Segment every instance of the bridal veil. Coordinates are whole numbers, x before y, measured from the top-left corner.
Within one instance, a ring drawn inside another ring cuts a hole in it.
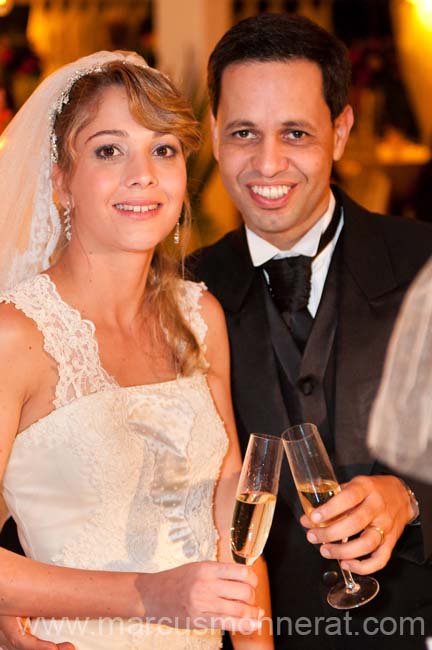
[[[135,53],[101,51],[64,66],[45,79],[28,99],[0,137],[0,288],[5,289],[47,268],[61,233],[61,223],[53,197],[51,170],[53,155],[53,128],[56,115],[67,101],[72,84],[83,76],[95,71],[101,66],[112,61],[123,60],[144,67],[148,67],[144,60]]]

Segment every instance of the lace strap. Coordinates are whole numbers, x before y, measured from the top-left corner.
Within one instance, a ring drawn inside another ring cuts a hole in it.
[[[90,321],[82,319],[78,311],[72,308],[61,299],[54,284],[46,274],[41,274],[19,284],[0,296],[0,302],[11,303],[34,321],[44,338],[44,350],[57,362],[59,379],[56,386],[54,404],[56,408],[82,396],[117,385],[114,379],[101,367],[97,342],[94,335],[95,329],[94,324]]]
[[[178,303],[181,311],[196,338],[201,349],[204,365],[209,366],[205,358],[206,350],[205,339],[208,328],[207,324],[202,315],[200,300],[203,293],[207,288],[204,282],[199,283],[188,281],[181,281],[178,294]]]

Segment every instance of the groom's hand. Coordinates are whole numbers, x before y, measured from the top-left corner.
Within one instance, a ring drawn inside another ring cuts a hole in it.
[[[8,616],[0,616],[0,650],[75,650],[75,646],[68,642],[56,644],[52,642],[40,640],[31,633],[30,626],[27,619],[18,617]]]
[[[307,539],[312,543],[321,544],[320,552],[324,557],[341,560],[342,566],[362,575],[382,569],[390,558],[394,547],[405,527],[413,516],[412,506],[405,486],[398,477],[388,475],[377,475],[373,476],[358,476],[342,486],[342,491],[312,513],[310,518],[303,516],[300,522],[309,529]],[[345,538],[354,537],[344,544],[336,543]]]

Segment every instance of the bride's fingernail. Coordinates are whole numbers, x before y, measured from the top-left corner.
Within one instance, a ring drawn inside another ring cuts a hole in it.
[[[332,557],[331,556],[328,550],[325,546],[322,546],[320,550],[321,550],[322,557],[323,556],[328,559],[328,558]]]

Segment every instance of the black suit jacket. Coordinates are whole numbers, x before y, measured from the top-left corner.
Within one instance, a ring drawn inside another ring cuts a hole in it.
[[[405,291],[432,251],[432,229],[423,224],[370,213],[352,201],[343,193],[335,189],[344,208],[344,226],[338,245],[341,249],[338,307],[334,316],[337,321],[334,346],[335,374],[332,393],[334,456],[340,480],[347,480],[357,474],[381,473],[386,471],[369,453],[365,440],[370,409],[378,387],[389,337]],[[274,522],[266,550],[271,588],[277,647],[295,649],[329,648],[333,649],[362,648],[424,648],[421,621],[415,628],[412,636],[399,628],[392,634],[374,629],[370,635],[363,627],[366,617],[377,617],[378,623],[385,617],[426,617],[424,632],[432,633],[432,573],[430,565],[425,564],[425,552],[421,528],[407,528],[386,568],[378,574],[382,593],[370,604],[351,612],[353,631],[345,628],[336,611],[329,608],[325,602],[327,573],[331,567],[307,541],[298,520],[298,501],[285,463]],[[190,267],[196,278],[204,281],[223,306],[227,320],[232,358],[232,390],[240,443],[244,451],[250,432],[261,431],[279,435],[290,422],[283,398],[267,320],[261,273],[252,266],[244,230],[242,226],[215,244],[196,252],[190,260]],[[421,505],[424,518],[429,523],[432,501],[428,492]],[[339,621],[341,627],[325,630],[325,622],[330,618]],[[313,629],[297,627],[299,618],[307,616]]]

